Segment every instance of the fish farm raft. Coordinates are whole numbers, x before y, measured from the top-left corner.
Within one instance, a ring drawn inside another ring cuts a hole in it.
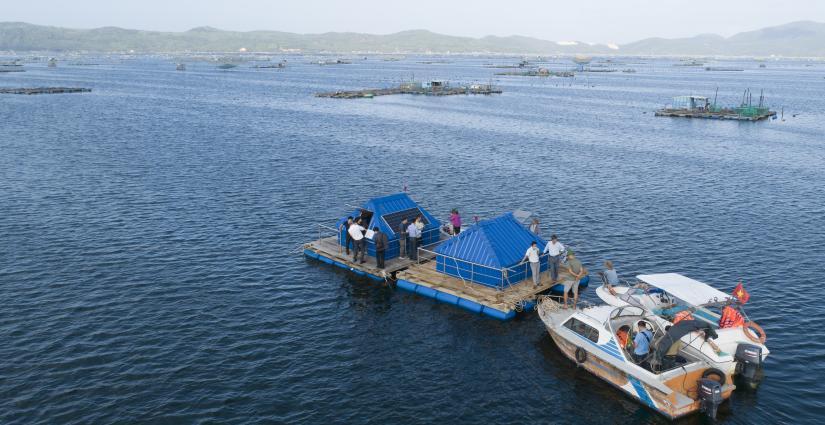
[[[479,95],[499,94],[503,92],[490,84],[474,84],[466,86],[451,86],[448,82],[442,81],[432,81],[428,83],[412,82],[402,83],[398,87],[378,89],[367,89],[351,91],[341,91],[316,93],[316,97],[335,98],[351,99],[356,98],[372,98],[378,96],[406,94],[436,96],[480,94]]]
[[[753,105],[750,90],[746,90],[741,105],[734,107],[717,107],[715,100],[712,104],[706,96],[682,96],[674,97],[672,104],[655,112],[655,116],[690,118],[749,121],[758,121],[775,117],[777,113],[764,106],[764,96],[760,95],[758,105]]]
[[[78,93],[83,92],[91,92],[92,90],[88,88],[52,87],[41,87],[37,88],[0,88],[0,94],[21,94],[25,95],[46,94]]]
[[[532,270],[523,260],[526,249],[534,242],[542,248],[547,242],[525,226],[526,217],[518,218],[515,213],[508,213],[464,227],[455,236],[445,231],[441,222],[403,192],[369,200],[346,217],[341,217],[334,226],[319,225],[318,239],[302,246],[304,256],[345,270],[380,283],[394,283],[397,288],[472,312],[500,320],[511,320],[518,312],[534,310],[539,296],[551,293],[558,295],[564,291],[563,281],[573,280],[563,266],[559,268],[558,279],[552,282],[548,272],[549,255],[540,255],[539,285],[533,285]],[[353,243],[345,229],[349,217],[361,220],[363,226],[368,230],[363,239],[366,243],[364,261],[355,261],[348,251]],[[411,224],[416,217],[421,217],[420,244],[409,246],[400,230],[405,219]],[[385,263],[383,268],[378,267],[372,231],[377,226],[386,237]],[[590,278],[586,275],[578,284],[582,290],[588,286]]]

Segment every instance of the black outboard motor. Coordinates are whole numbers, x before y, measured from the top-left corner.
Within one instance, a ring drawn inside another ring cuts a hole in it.
[[[707,414],[708,417],[715,420],[718,407],[723,402],[721,384],[715,380],[709,379],[700,379],[698,382],[698,395],[700,403],[700,409]]]
[[[746,380],[749,385],[754,386],[757,382],[757,373],[762,367],[762,348],[758,346],[750,344],[738,344],[734,358],[737,362],[736,371],[742,378]]]

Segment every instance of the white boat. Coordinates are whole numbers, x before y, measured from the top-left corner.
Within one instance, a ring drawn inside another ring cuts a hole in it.
[[[720,351],[733,354],[733,360],[728,360],[723,356],[719,357],[717,366],[722,370],[733,366],[735,374],[740,374],[748,385],[755,388],[761,379],[763,363],[770,352],[765,344],[766,337],[763,330],[755,323],[748,320],[741,303],[732,296],[701,282],[676,273],[637,275],[638,282],[633,285],[617,285],[609,288],[606,283],[596,289],[596,294],[607,304],[615,307],[634,306],[642,308],[656,316],[661,326],[666,326],[678,321],[678,316],[689,314],[692,318],[709,324],[719,336],[713,341]],[[743,326],[720,328],[719,324],[725,307],[730,307],[744,318]],[[715,350],[708,345],[701,348],[708,354]],[[729,361],[733,362],[729,365],[724,365]]]
[[[563,309],[561,304],[548,297],[543,297],[537,308],[540,317],[552,338],[563,354],[585,369],[624,392],[629,396],[669,418],[674,419],[701,411],[714,418],[719,405],[730,396],[735,387],[732,381],[732,372],[717,370],[703,353],[687,346],[680,350],[682,361],[677,364],[666,364],[658,353],[665,353],[680,336],[673,329],[665,332],[654,316],[642,308],[630,306],[618,307],[605,305],[574,309]],[[616,335],[621,330],[628,330],[631,337],[638,321],[644,321],[654,333],[651,345],[653,351],[638,365]]]

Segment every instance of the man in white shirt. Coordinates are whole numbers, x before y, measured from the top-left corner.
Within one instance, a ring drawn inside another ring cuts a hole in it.
[[[350,225],[348,230],[348,234],[352,237],[353,241],[354,248],[353,252],[354,252],[353,262],[356,262],[360,250],[361,256],[360,263],[365,263],[366,241],[364,234],[365,228],[361,225],[363,221],[359,218],[356,222]]]
[[[527,250],[524,258],[521,262],[529,261],[531,269],[534,286],[539,286],[540,278],[540,270],[539,251],[537,245],[535,241],[533,241],[530,246]]]
[[[408,255],[411,260],[417,260],[417,249],[418,241],[421,235],[421,229],[420,231],[415,222],[409,224],[407,228],[407,236],[410,246],[408,251]]]
[[[565,249],[564,245],[557,240],[557,236],[554,233],[542,253],[549,254],[548,265],[548,271],[551,279],[551,283],[558,283],[558,272],[561,255]]]

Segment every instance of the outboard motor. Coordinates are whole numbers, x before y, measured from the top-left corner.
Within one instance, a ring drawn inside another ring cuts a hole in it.
[[[700,403],[700,409],[707,414],[708,417],[715,420],[718,407],[723,402],[721,384],[715,380],[709,379],[700,379],[698,382],[698,396]]]
[[[750,344],[738,344],[734,358],[737,362],[736,371],[739,374],[751,385],[755,384],[757,373],[762,368],[762,348],[758,346]]]

